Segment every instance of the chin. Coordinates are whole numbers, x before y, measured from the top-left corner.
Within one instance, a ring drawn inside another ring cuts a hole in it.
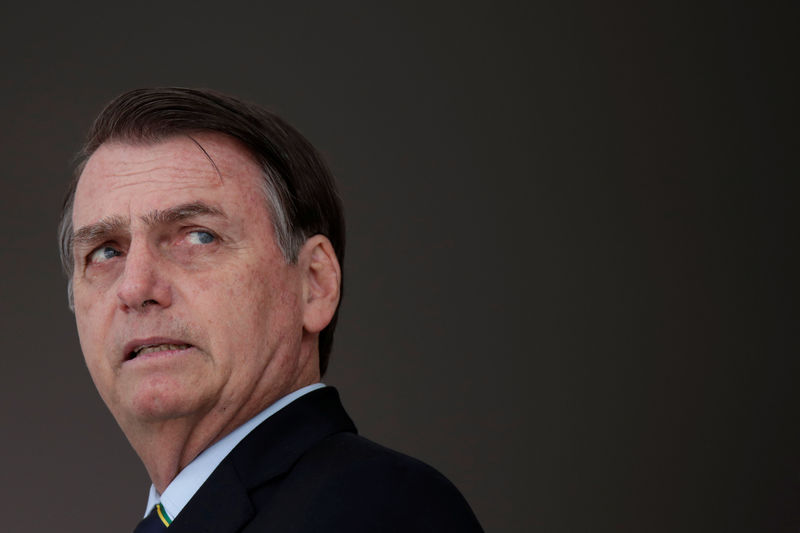
[[[190,416],[203,410],[204,402],[195,390],[187,390],[182,387],[177,387],[172,384],[162,383],[138,387],[127,399],[123,400],[123,409],[128,417],[142,423],[165,421]]]

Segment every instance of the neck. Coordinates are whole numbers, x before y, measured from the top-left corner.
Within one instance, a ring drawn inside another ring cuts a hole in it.
[[[317,358],[312,357],[313,365],[303,365],[291,379],[276,384],[274,379],[265,379],[259,387],[245,395],[246,400],[233,410],[230,403],[220,401],[206,409],[183,416],[156,420],[118,420],[130,443],[141,459],[157,491],[161,494],[178,474],[202,452],[284,396],[320,380]]]

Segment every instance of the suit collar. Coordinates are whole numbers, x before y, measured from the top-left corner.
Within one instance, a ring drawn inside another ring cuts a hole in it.
[[[170,527],[170,533],[199,532],[231,533],[239,529],[252,518],[254,511],[248,491],[288,471],[297,459],[317,443],[330,435],[343,432],[356,432],[356,428],[342,407],[337,390],[331,387],[326,387],[311,392],[296,400],[267,419],[242,440],[220,464],[181,512]]]
[[[333,387],[326,387],[312,392],[298,399],[274,415],[254,430],[229,456],[247,488],[253,488],[285,472],[295,463],[297,459],[318,442],[331,435],[343,432],[356,432],[355,426],[342,407],[338,393]]]

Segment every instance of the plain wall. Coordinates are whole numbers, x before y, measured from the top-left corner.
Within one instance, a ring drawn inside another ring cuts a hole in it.
[[[131,3],[90,8],[29,3],[1,8],[0,29],[2,136],[2,337],[5,349],[0,361],[2,511],[5,532],[130,531],[144,510],[149,483],[143,468],[99,398],[85,369],[57,258],[56,223],[72,160],[92,119],[110,98],[133,87],[167,85],[212,87],[267,106],[287,118],[325,153],[339,180],[347,215],[346,293],[327,383],[336,385],[363,435],[434,464],[463,491],[487,531],[754,531],[799,526],[787,511],[798,499],[797,307],[794,298],[797,226],[792,226],[796,161],[796,48],[789,41],[788,14],[731,3],[466,2]]]

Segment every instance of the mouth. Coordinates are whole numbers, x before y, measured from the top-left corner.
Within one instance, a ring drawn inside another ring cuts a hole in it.
[[[138,357],[150,354],[182,351],[194,347],[190,344],[172,340],[160,340],[131,342],[124,350],[124,361],[130,361]]]

